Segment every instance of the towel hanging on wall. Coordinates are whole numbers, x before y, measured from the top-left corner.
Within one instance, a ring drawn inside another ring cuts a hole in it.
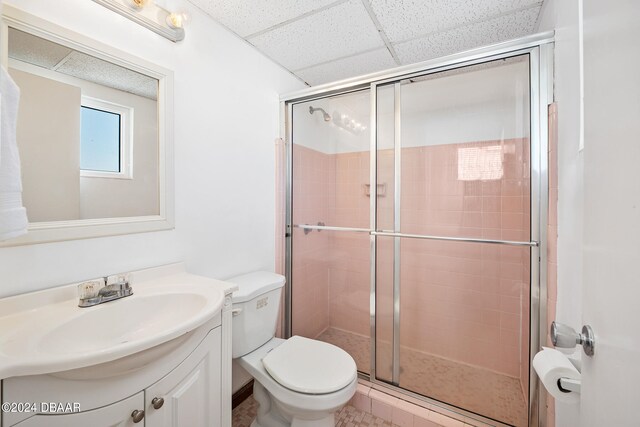
[[[18,87],[4,68],[0,66],[0,241],[10,239],[26,233],[28,224],[26,210],[22,204],[22,188],[20,168],[20,161],[16,138],[16,126],[20,93]]]

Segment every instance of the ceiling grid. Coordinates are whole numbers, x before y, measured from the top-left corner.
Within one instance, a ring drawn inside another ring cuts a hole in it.
[[[235,0],[189,0],[207,14],[310,85],[315,85],[431,59],[469,49],[528,35],[534,33],[543,0],[278,0],[254,0],[242,2]]]

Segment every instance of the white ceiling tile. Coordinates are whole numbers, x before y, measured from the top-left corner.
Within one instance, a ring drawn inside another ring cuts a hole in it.
[[[253,45],[280,64],[291,70],[305,68],[313,65],[356,54],[368,50],[383,46],[383,42],[378,33],[376,28],[360,0],[351,0],[259,35],[248,39]]]
[[[540,7],[535,7],[482,22],[437,33],[402,43],[393,45],[402,64],[408,64],[435,58],[458,52],[515,38],[524,36],[533,32]]]
[[[53,67],[73,51],[66,47],[34,35],[13,28],[9,28],[8,56],[11,58],[49,69]]]
[[[543,0],[513,0],[512,9],[514,10],[522,8],[536,5],[541,6],[543,2]]]
[[[150,99],[157,100],[158,80],[151,77],[107,61],[72,49],[57,43],[11,28],[9,32],[9,58],[35,65],[50,70],[108,87],[139,95]]]
[[[220,23],[241,36],[245,37],[304,14],[321,8],[337,0],[252,0],[248,2],[240,2],[236,0],[189,0]]]
[[[483,20],[521,8],[541,4],[540,0],[437,0],[369,0],[375,14],[391,42],[401,42],[424,35]]]
[[[158,81],[156,79],[110,62],[79,52],[73,51],[66,61],[56,70],[61,73],[82,79],[101,85],[131,93],[151,99],[156,100],[157,96]]]
[[[304,69],[296,71],[295,74],[311,85],[316,85],[383,70],[397,66],[394,60],[386,48],[382,48],[376,50],[356,55]]]

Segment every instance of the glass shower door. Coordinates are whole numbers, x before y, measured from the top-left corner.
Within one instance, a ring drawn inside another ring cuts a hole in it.
[[[292,218],[290,259],[291,265],[291,333],[331,343],[344,349],[353,357],[360,372],[368,373],[371,365],[370,318],[371,260],[370,255],[370,95],[367,90],[298,103],[292,105],[291,186],[291,211]]]
[[[377,186],[385,191],[376,198],[376,354],[375,377],[415,393],[515,426],[528,425],[531,246],[530,172],[529,57],[523,56],[377,85]]]

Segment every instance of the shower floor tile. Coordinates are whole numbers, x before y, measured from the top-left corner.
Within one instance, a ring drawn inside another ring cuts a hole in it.
[[[334,328],[328,328],[315,338],[317,339],[338,346],[349,353],[353,358],[356,363],[358,371],[366,373],[370,372],[371,357],[370,340],[368,337]]]
[[[359,410],[352,406],[348,405],[339,411],[336,417],[336,427],[396,427],[389,422],[365,412]],[[257,413],[257,402],[250,396],[233,410],[232,417],[232,427],[249,427]]]
[[[519,379],[482,368],[402,347],[401,351],[402,355],[402,363],[400,375],[400,385],[404,388],[425,396],[516,426],[527,426],[527,404],[523,394]],[[370,367],[370,338],[334,328],[328,328],[317,339],[339,346],[352,355],[359,370],[368,374]],[[381,371],[380,367],[390,366],[390,361],[378,360],[378,371]],[[390,352],[380,348],[379,354],[390,354]]]

